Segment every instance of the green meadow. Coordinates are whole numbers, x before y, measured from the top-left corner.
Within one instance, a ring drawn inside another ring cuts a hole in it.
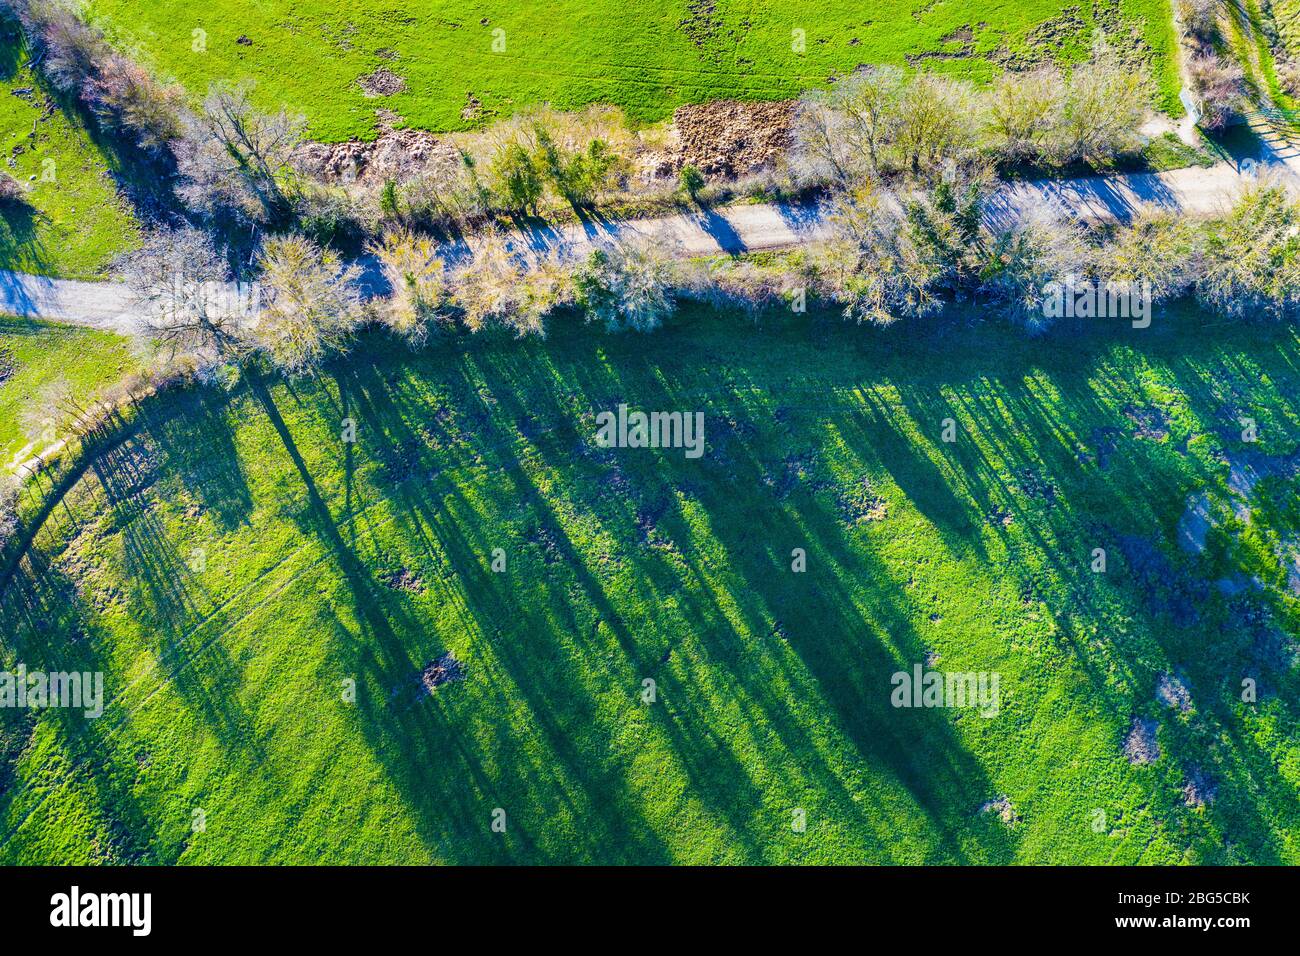
[[[655,335],[608,337],[561,318],[546,341],[456,340],[412,355],[376,336],[314,381],[249,378],[150,400],[99,452],[26,492],[29,556],[0,568],[0,664],[105,673],[105,713],[0,710],[0,862],[658,863],[1300,863],[1300,732],[1297,716],[1299,604],[1276,554],[1300,532],[1300,494],[1283,467],[1300,445],[1300,339],[1294,329],[1229,326],[1188,310],[1159,314],[1152,328],[1100,327],[1035,339],[959,315],[873,332],[820,313],[762,321],[689,309]],[[706,451],[597,447],[595,415],[620,405],[704,413]],[[891,676],[916,667],[1000,675],[999,711],[891,706]],[[1159,757],[1136,764],[1125,751],[1135,720],[1151,729]],[[1199,496],[1212,520],[1197,551],[1178,542]],[[450,652],[463,676],[425,691],[421,669]],[[1241,418],[1253,419],[1258,442],[1243,442]],[[1243,460],[1259,480],[1241,485]]]
[[[0,269],[61,277],[93,279],[102,276],[116,256],[133,248],[139,242],[139,222],[112,177],[118,166],[100,142],[96,130],[68,103],[52,98],[46,86],[30,68],[28,52],[16,23],[0,16],[0,168],[29,187],[25,203],[0,207]]]
[[[103,387],[119,380],[137,365],[129,341],[113,334],[55,323],[0,316],[0,369],[4,370],[0,384],[0,464],[5,464],[37,437],[27,433],[31,427],[42,428],[26,412],[39,403],[45,390],[56,384],[65,384],[70,393],[85,399]]]
[[[544,101],[564,110],[595,103],[616,103],[638,122],[663,120],[678,105],[720,98],[787,99],[864,64],[924,65],[984,80],[1005,68],[1052,57],[1069,60],[1085,57],[1098,28],[1153,78],[1153,92],[1164,109],[1178,110],[1170,8],[1167,0],[1096,0],[1079,4],[1055,0],[884,0],[864,6],[829,0],[689,0],[632,4],[598,0],[554,0],[545,4],[522,4],[508,0],[218,0],[198,6],[190,0],[90,0],[90,16],[121,47],[200,96],[212,81],[253,78],[265,108],[286,104],[309,117],[313,137],[330,141],[375,135],[378,109],[394,111],[406,125],[438,131],[466,128]],[[405,89],[389,95],[367,96],[358,80],[382,68],[405,80]]]

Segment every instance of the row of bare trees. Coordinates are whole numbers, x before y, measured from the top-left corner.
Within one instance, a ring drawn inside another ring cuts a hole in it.
[[[999,165],[1026,163],[1067,165],[1081,161],[1106,161],[1138,146],[1137,131],[1149,106],[1149,93],[1140,77],[1126,70],[1104,46],[1097,47],[1091,60],[1066,70],[1051,66],[1024,73],[1005,73],[983,89],[961,79],[924,72],[908,73],[894,67],[868,67],[842,78],[827,90],[809,94],[800,103],[797,130],[798,154],[807,176],[844,184],[901,173],[914,177],[932,177],[947,164],[983,157]]]

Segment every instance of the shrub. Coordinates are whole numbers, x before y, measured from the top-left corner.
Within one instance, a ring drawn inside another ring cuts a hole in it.
[[[592,252],[575,276],[576,301],[586,312],[589,320],[601,321],[608,331],[649,331],[659,326],[674,309],[672,294],[674,267],[671,248],[662,241],[637,237],[621,242],[608,244]]]
[[[1196,284],[1196,294],[1203,304],[1233,318],[1264,317],[1274,319],[1294,317],[1300,310],[1300,206],[1282,179],[1266,175],[1245,189],[1229,213],[1205,230],[1204,253]]]
[[[1009,317],[1033,333],[1047,328],[1051,321],[1045,304],[1050,285],[1062,282],[1082,269],[1086,254],[1080,227],[1052,202],[1044,200],[1033,203],[1013,225],[994,231],[990,237],[987,256],[981,274],[981,289],[989,299],[1005,308]]]
[[[1206,49],[1211,49],[1219,36],[1218,18],[1222,8],[1221,4],[1222,0],[1177,0],[1176,9],[1186,34],[1197,46]]]
[[[25,185],[7,172],[0,171],[0,207],[8,205],[17,205],[26,201],[27,189]]]
[[[19,497],[17,480],[9,475],[0,475],[0,551],[2,551],[15,536],[19,527],[18,512]]]
[[[1240,110],[1247,94],[1244,72],[1238,63],[1210,54],[1196,56],[1188,65],[1193,81],[1200,94],[1203,114],[1199,124],[1210,130],[1218,130],[1228,125]]]
[[[509,211],[524,215],[536,212],[544,189],[542,171],[531,152],[521,142],[510,142],[501,148],[492,161],[490,172],[492,184],[492,191],[498,205]]]
[[[692,201],[698,201],[698,194],[705,184],[705,178],[698,168],[690,164],[684,164],[679,172],[679,184],[682,190],[689,196]]]

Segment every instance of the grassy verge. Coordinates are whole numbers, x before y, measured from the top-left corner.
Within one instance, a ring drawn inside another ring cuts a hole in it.
[[[135,363],[127,340],[114,334],[56,324],[0,316],[0,354],[13,369],[0,386],[0,464],[8,464],[17,452],[29,443],[27,412],[39,399],[43,390],[56,381],[66,382],[72,394],[87,398],[102,387],[120,379]]]
[[[30,187],[26,203],[0,212],[0,269],[71,278],[94,278],[101,275],[114,257],[138,243],[139,224],[115,185],[105,154],[95,145],[88,130],[51,100],[33,74],[19,29],[12,21],[0,17],[0,161],[4,170]]]
[[[1193,311],[1161,315],[1151,330],[1105,328],[1030,341],[988,323],[934,322],[878,333],[819,314],[751,325],[693,310],[656,336],[609,338],[557,324],[549,340],[438,345],[413,360],[376,338],[318,381],[167,394],[146,406],[124,443],[92,462],[73,492],[41,503],[34,555],[0,594],[6,664],[104,671],[109,705],[98,721],[67,711],[0,713],[0,860],[240,862],[1300,862],[1300,735],[1295,718],[1297,603],[1273,570],[1255,589],[1215,585],[1265,560],[1238,518],[1221,520],[1201,554],[1177,544],[1193,494],[1232,514],[1228,459],[1247,450],[1278,458],[1300,446],[1300,341],[1294,331],[1209,325]],[[706,451],[594,448],[595,413],[617,407],[704,412]],[[917,666],[1000,673],[1000,713],[891,707],[891,674]],[[1256,530],[1294,534],[1295,483],[1267,477],[1246,504]],[[1160,759],[1133,765],[1124,753],[1135,716],[1153,721]],[[465,677],[424,694],[420,669],[450,651]],[[1261,443],[1242,448],[1239,417],[1254,417]],[[1186,707],[1159,698],[1171,678],[1187,690]],[[1241,700],[1244,678],[1258,682],[1258,701]],[[793,549],[806,551],[807,571],[791,571]],[[1109,555],[1104,574],[1091,569],[1096,547]]]

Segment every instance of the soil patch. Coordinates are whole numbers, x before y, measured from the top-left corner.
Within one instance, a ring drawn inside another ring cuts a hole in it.
[[[707,175],[734,176],[773,166],[786,152],[792,141],[793,101],[765,102],[743,102],[723,100],[679,107],[673,115],[680,148],[680,160],[677,165],[690,164]]]
[[[1160,758],[1161,754],[1157,739],[1158,722],[1154,719],[1135,716],[1129,733],[1124,744],[1124,752],[1130,763],[1136,765],[1144,765],[1153,763]]]
[[[439,687],[450,682],[462,680],[466,677],[461,663],[448,651],[425,666],[421,674],[421,682],[426,690],[431,694]]]
[[[356,79],[367,99],[393,95],[405,89],[406,85],[405,79],[384,67],[380,67],[371,73],[362,76]]]

